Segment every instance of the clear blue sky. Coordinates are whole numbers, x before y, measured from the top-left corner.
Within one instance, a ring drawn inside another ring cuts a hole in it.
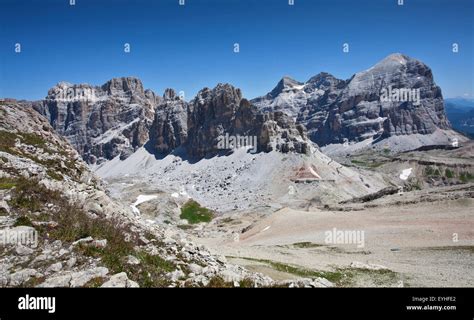
[[[59,81],[99,85],[114,77],[135,76],[143,80],[144,86],[161,95],[166,87],[185,91],[188,100],[204,87],[212,87],[221,82],[228,82],[242,89],[245,97],[251,98],[268,93],[282,76],[289,75],[300,81],[304,81],[323,70],[345,79],[357,72],[367,68],[391,53],[400,52],[424,61],[433,69],[435,80],[441,87],[445,97],[473,95],[473,27],[474,15],[473,0],[405,0],[405,6],[398,6],[396,0],[295,0],[295,6],[288,6],[288,0],[186,0],[186,6],[178,6],[178,0],[76,0],[76,6],[70,6],[68,0],[0,0],[1,19],[0,24],[0,97],[39,99],[45,97],[47,90]],[[460,52],[453,55],[451,48],[453,42],[459,43]],[[344,42],[350,43],[350,53],[344,54],[341,47]],[[131,54],[123,53],[123,43],[131,43]],[[18,54],[14,52],[14,43],[22,43],[22,52]],[[240,43],[240,54],[233,53],[233,43]]]

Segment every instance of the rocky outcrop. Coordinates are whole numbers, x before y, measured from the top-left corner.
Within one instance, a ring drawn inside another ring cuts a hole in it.
[[[339,80],[326,73],[322,73],[312,78],[305,83],[301,83],[284,78],[273,91],[263,97],[251,101],[263,110],[281,110],[296,118],[298,124],[302,124],[307,128],[309,139],[320,145],[350,141],[361,141],[369,138],[380,139],[398,135],[429,134],[439,129],[449,129],[450,125],[445,114],[441,89],[436,85],[430,68],[421,62],[401,54],[392,54],[368,70],[356,74],[347,81]]]
[[[282,111],[295,119],[306,124],[318,119],[318,112],[324,111],[327,112],[328,107],[337,95],[336,92],[346,83],[327,73],[323,72],[313,77],[304,83],[299,82],[287,76],[281,79],[275,88],[265,96],[254,99],[250,101],[261,110],[266,111]],[[315,127],[310,125],[307,127]]]
[[[184,148],[190,157],[197,158],[214,155],[228,149],[219,147],[219,139],[226,135],[237,137],[246,137],[256,142],[256,151],[268,152],[274,150],[288,152],[309,153],[309,143],[306,139],[304,127],[296,125],[291,118],[282,112],[261,112],[242,97],[241,91],[228,84],[218,84],[214,89],[206,88],[201,90],[193,100],[187,103],[175,96],[174,91],[167,91],[164,100],[158,107],[150,134],[152,145],[159,153],[167,154],[180,147]]]
[[[140,79],[128,77],[112,79],[100,87],[86,84],[75,85],[64,82],[59,83],[49,90],[47,97],[42,101],[34,103],[33,107],[43,115],[47,117],[54,129],[61,135],[67,138],[88,163],[95,163],[118,156],[125,158],[149,140],[149,128],[153,120],[156,105],[160,102],[161,98],[156,96],[152,91],[144,89]]]
[[[166,154],[182,145],[187,141],[188,135],[188,107],[187,103],[178,97],[173,89],[167,89],[164,94],[162,102],[157,107],[153,123],[150,129],[150,140],[155,151],[161,154]]]

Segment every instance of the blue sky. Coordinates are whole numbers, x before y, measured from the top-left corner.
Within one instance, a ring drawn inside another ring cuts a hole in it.
[[[76,6],[70,6],[68,0],[0,0],[1,19],[0,24],[0,96],[27,99],[40,99],[46,96],[47,90],[59,81],[99,85],[114,77],[127,76],[138,76],[146,87],[161,95],[166,87],[184,91],[188,100],[204,87],[212,87],[221,82],[228,82],[242,89],[245,97],[252,98],[269,92],[285,74],[303,82],[319,72],[325,71],[344,79],[374,64],[392,52],[400,52],[422,60],[432,68],[437,84],[441,86],[445,97],[468,95],[472,97],[474,89],[473,42],[474,0],[404,0],[404,6],[398,6],[396,0],[295,0],[294,6],[289,6],[287,0],[185,0],[185,6],[178,6],[178,0],[76,0]],[[342,43],[350,43],[350,53],[342,53]],[[451,49],[454,42],[459,43],[459,53],[454,54]],[[124,43],[131,43],[131,53],[124,53]],[[15,53],[15,43],[21,43],[22,53]],[[234,43],[240,43],[240,53],[234,53]]]

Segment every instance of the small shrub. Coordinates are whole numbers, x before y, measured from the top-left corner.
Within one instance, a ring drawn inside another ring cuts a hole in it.
[[[474,179],[474,176],[469,172],[461,172],[460,176],[460,180],[465,183],[466,183]]]
[[[17,226],[28,226],[32,227],[33,225],[30,219],[26,216],[21,216],[17,218],[14,224],[15,228]]]
[[[226,282],[222,277],[218,276],[215,276],[210,279],[208,284],[207,287],[214,288],[232,288],[233,286],[233,284],[229,282]]]
[[[49,169],[48,171],[47,169],[47,174],[53,179],[59,181],[61,181],[65,178],[62,175],[53,170]]]
[[[0,179],[0,189],[10,189],[14,187],[15,187],[16,183],[15,184],[15,179],[14,179],[3,177],[1,178]]]
[[[446,168],[445,173],[446,178],[449,178],[450,179],[454,177],[454,175],[453,171],[449,170],[451,169],[447,169]]]

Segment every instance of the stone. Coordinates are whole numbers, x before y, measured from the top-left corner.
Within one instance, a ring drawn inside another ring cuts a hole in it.
[[[127,258],[127,264],[134,265],[138,265],[140,264],[140,260],[134,256],[130,255]]]
[[[101,287],[108,288],[114,288],[118,287],[123,288],[138,288],[139,286],[137,282],[130,280],[125,272],[121,272],[110,277],[110,279],[101,285]]]
[[[378,270],[388,270],[388,268],[384,266],[375,264],[369,264],[356,261],[352,261],[350,265],[351,268],[359,269]]]
[[[240,282],[243,278],[244,277],[240,274],[234,271],[227,269],[222,271],[218,274],[222,277],[225,282],[235,282],[233,281]]]
[[[47,273],[55,273],[61,271],[63,266],[61,262],[57,262],[49,266],[46,270]]]
[[[59,250],[58,256],[60,257],[64,255],[66,255],[70,252],[66,249],[62,248]]]
[[[313,280],[310,284],[313,287],[334,287],[335,285],[330,281],[324,278],[319,277],[314,279]]]
[[[184,272],[180,270],[176,270],[168,274],[169,277],[171,281],[176,282],[182,278],[186,277],[185,276]]]
[[[8,215],[10,212],[10,208],[6,201],[2,199],[1,201],[0,199],[0,213],[2,210],[5,211]]]
[[[92,241],[90,245],[97,248],[105,248],[107,245],[107,239],[104,239],[100,240],[96,240]]]
[[[9,275],[9,285],[12,286],[18,286],[22,285],[26,282],[32,277],[35,276],[39,276],[37,270],[29,268],[25,269],[23,269]]]
[[[77,258],[76,257],[72,257],[68,259],[66,263],[66,264],[68,268],[72,268],[76,263],[77,262]]]
[[[205,287],[209,284],[210,280],[205,276],[203,275],[196,275],[198,276],[194,277],[193,282],[197,284],[201,285]]]
[[[16,246],[15,251],[18,255],[22,256],[31,255],[33,252],[34,254],[34,250],[28,247],[24,246],[20,244]]]
[[[70,287],[70,282],[72,278],[71,274],[66,274],[64,275],[56,276],[49,278],[48,278],[43,282],[36,287],[39,287],[55,288],[62,287]]]
[[[191,273],[195,273],[193,274],[198,275],[202,273],[203,269],[202,267],[194,263],[192,263],[188,265],[188,267]]]
[[[73,246],[80,244],[89,243],[95,240],[90,236],[88,236],[88,237],[80,239],[72,243]]]
[[[226,264],[227,262],[227,258],[226,260],[225,256],[221,255],[222,256],[217,257],[216,261],[222,264]]]
[[[81,287],[91,280],[95,278],[104,277],[108,274],[108,269],[104,267],[97,267],[90,269],[86,270],[77,272],[69,272],[65,274],[49,278],[39,285],[38,287]]]

